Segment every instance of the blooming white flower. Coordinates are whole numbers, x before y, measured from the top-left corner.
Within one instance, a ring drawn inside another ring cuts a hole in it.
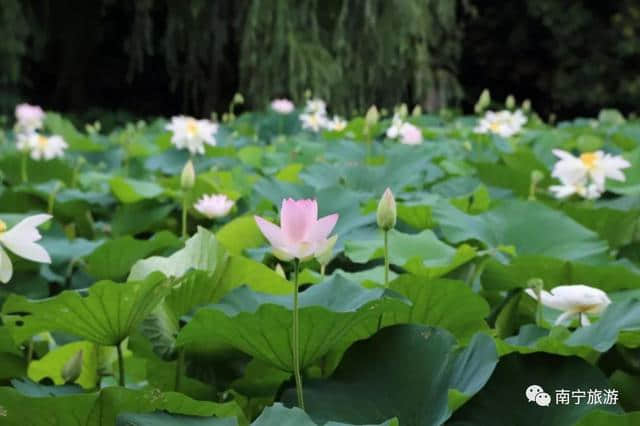
[[[169,124],[165,128],[173,133],[171,141],[178,149],[186,149],[192,154],[204,154],[204,145],[207,144],[213,146],[217,145],[214,136],[218,130],[218,125],[206,119],[196,119],[192,117],[184,116],[174,116]]]
[[[42,127],[45,114],[41,107],[24,103],[16,106],[15,110],[16,124],[17,130],[20,132],[32,132]]]
[[[422,133],[420,129],[409,122],[404,122],[400,128],[400,142],[403,144],[412,145],[416,145],[422,143]]]
[[[338,132],[341,131],[345,129],[347,125],[347,121],[336,115],[334,115],[333,119],[329,121],[326,122],[326,125],[329,130]]]
[[[620,156],[613,156],[600,151],[582,153],[579,157],[575,157],[571,153],[558,149],[552,151],[560,160],[555,164],[552,172],[552,176],[558,178],[562,183],[577,184],[587,186],[588,182],[594,183],[601,192],[604,192],[605,184],[605,179],[608,178],[620,181],[625,181],[624,173],[620,170],[631,166],[631,164]]]
[[[327,118],[325,114],[317,112],[312,113],[305,113],[301,114],[299,118],[301,119],[303,129],[312,130],[310,131],[317,132],[322,129],[327,127]]]
[[[527,119],[525,115],[519,110],[512,112],[508,110],[504,110],[498,112],[488,111],[480,120],[474,130],[477,133],[494,133],[506,138],[510,137],[520,132]]]
[[[550,292],[544,291],[540,291],[540,302],[544,305],[556,310],[565,311],[556,320],[555,325],[560,324],[574,315],[579,315],[581,320],[581,325],[585,326],[591,324],[587,314],[601,314],[611,302],[611,301],[605,292],[599,289],[580,284],[581,285],[564,285],[553,288]],[[536,292],[532,289],[525,289],[526,293],[534,299],[538,299]]]
[[[193,207],[199,212],[210,219],[218,218],[226,216],[234,205],[234,201],[229,199],[226,195],[222,194],[218,195],[204,195]]]
[[[35,132],[27,134],[18,134],[17,149],[24,151],[29,152],[32,159],[37,161],[42,160],[50,160],[63,156],[65,151],[68,147],[68,145],[61,136],[55,135],[48,137]]]
[[[285,99],[276,99],[271,102],[271,109],[280,114],[288,114],[293,111],[295,107],[292,101]]]
[[[0,220],[0,282],[7,283],[11,279],[13,272],[13,267],[10,259],[3,247],[21,257],[32,261],[44,263],[51,263],[51,258],[45,249],[35,242],[41,239],[41,235],[38,231],[36,227],[49,220],[53,216],[46,214],[38,214],[24,219],[9,230],[4,222]]]
[[[308,100],[305,108],[305,112],[310,113],[315,113],[323,115],[326,115],[326,102],[320,99],[316,98],[314,99]]]
[[[584,182],[580,181],[575,183],[564,182],[560,185],[554,185],[549,187],[549,190],[559,199],[567,198],[575,194],[577,194],[586,199],[594,200],[600,197],[603,191],[594,183],[585,184]]]
[[[395,139],[396,138],[400,135],[402,126],[404,123],[402,119],[398,114],[394,114],[391,125],[387,130],[386,132],[386,136],[391,139]]]

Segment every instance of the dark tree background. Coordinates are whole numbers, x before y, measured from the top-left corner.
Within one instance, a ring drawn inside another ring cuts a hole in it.
[[[0,9],[0,110],[9,114],[16,102],[26,100],[90,120],[107,115],[124,120],[134,116],[168,115],[180,112],[199,114],[224,111],[235,92],[242,92],[249,108],[262,108],[272,97],[287,96],[300,101],[308,89],[325,98],[336,111],[349,115],[374,103],[388,107],[402,101],[434,111],[444,106],[470,111],[481,90],[489,87],[495,100],[502,100],[509,94],[531,99],[535,109],[545,115],[553,112],[562,117],[593,114],[603,107],[616,107],[627,113],[637,110],[640,92],[640,3],[636,0],[599,1],[521,0],[255,0],[1,0]]]

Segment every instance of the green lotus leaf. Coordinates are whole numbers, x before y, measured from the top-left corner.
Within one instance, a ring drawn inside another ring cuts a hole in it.
[[[178,344],[185,344],[205,339],[221,341],[272,365],[284,371],[292,371],[291,337],[292,315],[292,301],[290,296],[278,296],[256,292],[245,286],[232,290],[219,304],[200,308],[189,323],[183,328],[178,337]],[[351,328],[370,318],[375,318],[383,312],[406,308],[404,301],[383,289],[365,289],[338,275],[324,282],[313,286],[300,294],[300,368],[308,366],[331,350]]]
[[[338,368],[331,377],[325,380],[306,381],[304,385],[305,410],[318,423],[332,420],[358,424],[377,423],[396,416],[402,426],[415,426],[442,425],[451,415],[453,409],[458,407],[482,388],[490,377],[498,360],[495,344],[489,336],[480,333],[474,336],[466,348],[459,348],[454,337],[446,331],[438,328],[418,325],[398,325],[385,328],[369,339],[355,343],[347,352]],[[295,391],[288,389],[282,398],[290,404],[295,398]]]
[[[456,412],[449,423],[453,426],[485,426],[489,418],[492,426],[532,425],[559,426],[574,425],[587,414],[598,410],[621,411],[617,405],[587,404],[586,393],[589,389],[602,390],[611,388],[605,376],[600,370],[577,357],[567,357],[545,354],[532,354],[528,355],[512,354],[501,358],[493,374],[484,388]],[[550,406],[541,407],[537,403],[528,401],[524,391],[531,385],[538,385],[551,396]],[[570,403],[566,405],[557,403],[556,397],[559,390],[569,390]],[[585,390],[585,397],[579,405],[571,397],[571,391]]]
[[[117,345],[123,341],[169,292],[169,283],[162,274],[152,274],[145,279],[122,284],[109,281],[100,281],[93,285],[84,297],[79,291],[65,291],[52,298],[40,300],[32,300],[16,295],[10,295],[2,307],[3,320],[15,340],[21,342],[37,333],[45,330],[66,332],[102,345]]]
[[[457,248],[452,247],[439,240],[431,230],[425,230],[417,234],[405,234],[392,229],[388,234],[390,263],[401,266],[414,274],[429,277],[439,277],[462,265],[475,257],[475,250],[471,247],[464,244]],[[365,263],[373,259],[384,257],[384,249],[383,234],[380,232],[375,234],[373,239],[346,241],[345,246],[345,254],[353,261],[359,263]]]
[[[514,246],[519,255],[540,254],[565,260],[606,260],[607,243],[599,239],[598,235],[564,215],[538,202],[531,201],[509,200],[486,212],[476,215],[469,215],[448,204],[442,203],[435,206],[433,210],[434,217],[447,241],[455,243],[471,240],[478,240],[491,249],[496,249],[502,246]],[[496,256],[504,262],[506,257],[497,252]]]
[[[316,423],[302,410],[296,407],[292,408],[286,408],[281,404],[277,403],[272,406],[266,408],[263,412],[250,426],[355,426],[351,424],[330,421],[325,423]],[[398,420],[392,419],[376,425],[361,425],[364,426],[399,426]]]
[[[2,425],[19,426],[76,425],[91,426],[114,425],[118,415],[125,413],[148,413],[162,410],[174,414],[209,417],[214,416],[223,418],[233,416],[238,417],[240,426],[248,424],[236,402],[222,403],[215,403],[207,401],[197,401],[175,392],[164,393],[156,389],[145,391],[132,390],[118,387],[106,388],[97,393],[85,393],[55,396],[44,396],[36,397],[24,395],[12,388],[0,387],[0,399],[3,410]],[[23,409],[29,407],[28,411]]]

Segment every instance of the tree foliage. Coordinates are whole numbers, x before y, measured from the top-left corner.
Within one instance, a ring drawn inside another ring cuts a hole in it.
[[[68,0],[62,3],[51,0],[5,0],[0,3],[0,111],[8,112],[19,100],[29,100],[57,110],[82,111],[86,119],[92,118],[89,107],[120,108],[145,115],[187,112],[204,115],[225,110],[236,92],[242,92],[250,107],[262,107],[274,96],[287,96],[301,103],[308,91],[328,100],[335,112],[349,114],[374,104],[389,107],[401,101],[421,105],[427,110],[460,106],[470,108],[485,87],[500,101],[513,92],[519,99],[530,98],[538,111],[562,115],[593,114],[605,105],[632,112],[640,95],[640,79],[636,71],[640,63],[640,8],[635,0],[611,2],[575,1],[568,5],[554,0],[479,1],[459,0],[141,0],[133,2]],[[92,114],[104,118],[104,112]]]

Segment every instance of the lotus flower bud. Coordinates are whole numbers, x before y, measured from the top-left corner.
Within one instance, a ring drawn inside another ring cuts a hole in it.
[[[516,101],[514,96],[512,95],[508,95],[507,99],[506,97],[505,105],[507,109],[512,110],[514,109],[516,105]]]
[[[490,93],[488,89],[484,89],[481,94],[476,103],[474,107],[474,111],[478,114],[481,114],[489,105],[491,101]]]
[[[376,106],[372,105],[368,110],[365,116],[365,120],[368,126],[370,126],[374,125],[378,122],[379,118],[380,115]]]
[[[402,118],[403,118],[407,117],[408,113],[408,108],[406,104],[404,103],[402,103],[397,109],[397,114]]]
[[[422,109],[420,105],[415,105],[415,106],[412,111],[412,116],[420,116],[422,113]]]
[[[65,383],[71,383],[76,381],[80,376],[82,371],[83,357],[83,351],[79,350],[76,354],[67,361],[62,368],[61,375]]]
[[[244,98],[242,94],[240,93],[236,93],[233,98],[233,103],[236,104],[243,104],[244,102]]]
[[[379,202],[377,212],[377,223],[379,227],[385,231],[392,229],[396,223],[397,213],[395,200],[393,194],[389,188],[387,188],[384,193]]]
[[[181,178],[181,186],[183,190],[187,190],[193,188],[195,181],[196,176],[194,167],[192,161],[188,160],[184,167],[182,171]]]
[[[522,103],[522,105],[521,107],[524,112],[529,112],[531,109],[531,102],[529,99],[525,99]]]
[[[537,185],[539,183],[544,179],[544,174],[542,171],[538,170],[533,170],[531,173],[531,181],[532,183]]]

